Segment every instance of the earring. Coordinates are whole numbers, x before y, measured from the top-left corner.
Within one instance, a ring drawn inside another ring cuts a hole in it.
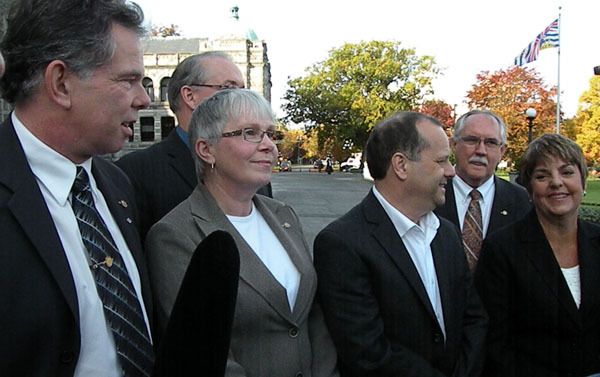
[[[214,163],[212,163],[211,166],[211,170],[214,170]]]

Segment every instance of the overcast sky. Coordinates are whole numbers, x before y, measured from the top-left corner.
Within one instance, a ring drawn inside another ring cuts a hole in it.
[[[597,27],[600,14],[600,1],[569,0],[560,2],[556,0],[456,0],[452,1],[434,0],[397,1],[372,0],[361,2],[330,0],[275,1],[270,0],[208,1],[173,0],[138,0],[150,22],[155,25],[178,24],[185,37],[213,37],[222,34],[232,26],[229,11],[233,5],[238,5],[241,27],[253,29],[261,40],[267,43],[272,75],[272,104],[278,115],[284,115],[280,108],[288,77],[302,76],[306,68],[327,58],[329,51],[347,42],[354,43],[375,39],[400,41],[404,47],[415,48],[418,55],[433,55],[444,74],[434,83],[435,97],[464,109],[465,94],[475,82],[476,74],[484,70],[493,71],[509,68],[517,55],[547,26],[558,16],[561,4],[561,47],[560,70],[561,103],[567,117],[575,114],[579,97],[588,87],[594,66],[600,65],[600,38]],[[538,69],[548,85],[557,85],[558,69],[557,49],[542,50],[537,61],[526,66]]]

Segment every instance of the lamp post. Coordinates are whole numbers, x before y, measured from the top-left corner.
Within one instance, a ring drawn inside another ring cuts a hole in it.
[[[297,137],[297,141],[296,139],[297,145],[297,163],[299,166],[301,162],[300,153],[300,144],[302,140],[301,137]]]
[[[533,122],[537,114],[536,110],[533,108],[527,108],[525,112],[528,122],[528,143],[529,145],[532,141],[532,132]]]

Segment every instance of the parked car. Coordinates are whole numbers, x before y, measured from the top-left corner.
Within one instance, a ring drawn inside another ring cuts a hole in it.
[[[345,161],[341,163],[340,164],[340,171],[349,171],[352,169],[359,169],[360,167],[360,159],[354,157],[350,157]]]
[[[290,172],[292,171],[292,167],[290,162],[286,160],[282,161],[281,161],[279,165],[279,171],[282,172]]]

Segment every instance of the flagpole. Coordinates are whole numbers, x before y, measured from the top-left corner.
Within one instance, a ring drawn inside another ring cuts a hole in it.
[[[557,95],[556,118],[556,133],[560,135],[560,59],[561,51],[560,53],[561,45],[560,40],[561,28],[562,24],[561,23],[561,11],[562,7],[559,5],[558,26],[558,38],[559,40],[557,54],[558,63],[557,68]]]

